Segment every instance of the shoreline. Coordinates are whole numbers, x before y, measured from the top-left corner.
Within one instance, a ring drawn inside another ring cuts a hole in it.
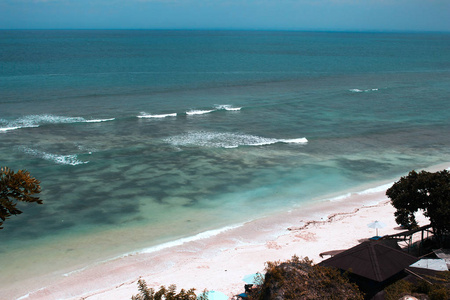
[[[12,288],[5,291],[9,299],[130,299],[137,291],[137,280],[145,279],[149,287],[157,288],[162,285],[176,284],[178,289],[195,288],[198,294],[205,289],[220,291],[230,296],[242,292],[244,285],[242,279],[245,275],[264,271],[265,262],[290,259],[294,254],[300,257],[308,257],[316,263],[321,261],[319,254],[325,251],[350,248],[362,240],[375,235],[374,229],[367,228],[367,224],[377,219],[387,224],[386,228],[380,229],[380,234],[385,235],[399,232],[393,213],[395,209],[391,206],[383,188],[393,183],[386,183],[358,192],[353,192],[302,207],[296,207],[291,210],[233,226],[205,232],[183,239],[129,253],[67,273],[49,285],[30,291]],[[450,162],[424,169],[432,172],[448,168]],[[28,285],[26,281],[19,283],[21,287],[31,287],[37,284]],[[422,226],[426,219],[422,217],[417,219]]]

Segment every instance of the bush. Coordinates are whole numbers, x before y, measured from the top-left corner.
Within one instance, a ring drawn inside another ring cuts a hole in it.
[[[447,291],[444,287],[438,287],[440,288],[433,289],[429,294],[430,300],[445,300],[449,299],[449,295]]]
[[[266,268],[266,273],[263,285],[253,291],[249,298],[261,300],[276,299],[349,299],[362,300],[363,296],[355,284],[349,282],[348,278],[335,268],[324,267],[312,264],[312,261],[307,258],[300,260],[297,256],[293,256],[292,259],[285,262],[268,262]]]
[[[428,296],[427,299],[434,300],[445,300],[449,299],[450,293],[450,272],[449,271],[445,272],[441,272],[434,276],[425,276],[426,280],[420,280],[415,284],[405,280],[400,280],[394,283],[389,286],[384,290],[386,294],[384,299],[391,300],[397,300],[403,295],[407,294],[412,295],[423,295],[424,297]]]
[[[178,293],[176,293],[176,285],[170,285],[167,289],[165,286],[161,286],[157,292],[152,288],[148,288],[147,284],[146,284],[145,280],[139,280],[138,283],[139,294],[132,296],[132,300],[163,300],[161,299],[170,300],[196,300],[197,298],[196,294],[194,293],[195,289],[190,289],[186,291],[183,289]],[[208,300],[204,296],[200,296],[199,300]]]

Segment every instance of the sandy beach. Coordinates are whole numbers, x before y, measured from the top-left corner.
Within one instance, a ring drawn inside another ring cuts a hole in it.
[[[265,262],[290,259],[294,254],[300,257],[308,257],[316,263],[321,261],[320,253],[331,250],[346,249],[356,245],[362,241],[376,235],[376,230],[366,226],[376,220],[386,223],[386,228],[379,229],[379,236],[402,232],[394,218],[394,209],[385,195],[385,190],[392,182],[380,185],[376,188],[368,189],[318,203],[304,208],[299,208],[280,214],[229,227],[218,234],[212,233],[205,233],[189,241],[180,241],[178,245],[147,249],[90,266],[59,276],[51,274],[47,277],[20,282],[6,291],[5,299],[128,299],[137,292],[137,280],[145,279],[149,287],[157,288],[162,285],[176,284],[178,288],[195,288],[198,293],[206,289],[222,292],[231,297],[242,292],[245,284],[242,279],[245,275],[264,271]],[[418,216],[419,225],[428,224],[427,219],[422,216]],[[432,167],[432,171],[445,169],[449,164]]]

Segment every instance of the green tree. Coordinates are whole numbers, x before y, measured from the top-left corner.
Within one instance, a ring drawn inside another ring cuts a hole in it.
[[[139,294],[132,296],[132,300],[183,300],[207,300],[208,298],[204,296],[197,297],[195,293],[195,289],[191,289],[187,290],[181,289],[179,293],[176,293],[176,285],[170,285],[167,289],[165,286],[161,286],[157,292],[152,288],[148,287],[145,281],[140,279],[138,282],[138,286]]]
[[[38,198],[40,197],[32,196],[41,192],[40,182],[29,174],[31,173],[24,170],[20,170],[16,173],[7,167],[2,167],[0,171],[0,229],[2,229],[3,222],[12,215],[17,215],[23,212],[16,207],[18,201],[27,202],[35,202],[39,204],[44,203]]]
[[[422,171],[418,173],[413,170],[407,176],[401,177],[399,181],[395,182],[392,187],[387,190],[386,194],[391,200],[392,205],[396,208],[395,216],[397,223],[408,228],[412,228],[417,226],[417,222],[415,218],[415,213],[422,209],[424,214],[429,219],[435,235],[438,241],[441,242],[443,236],[450,233],[450,172],[446,170],[433,173]]]

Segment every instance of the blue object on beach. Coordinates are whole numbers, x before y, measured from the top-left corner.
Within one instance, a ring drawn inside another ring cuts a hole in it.
[[[249,284],[258,284],[260,280],[260,277],[262,280],[263,276],[259,273],[255,273],[253,274],[249,274],[243,277],[243,281]]]
[[[248,295],[246,293],[242,293],[236,296],[243,298],[248,298]]]
[[[224,293],[217,291],[209,291],[205,293],[208,298],[208,300],[228,300],[228,295],[227,297]]]

